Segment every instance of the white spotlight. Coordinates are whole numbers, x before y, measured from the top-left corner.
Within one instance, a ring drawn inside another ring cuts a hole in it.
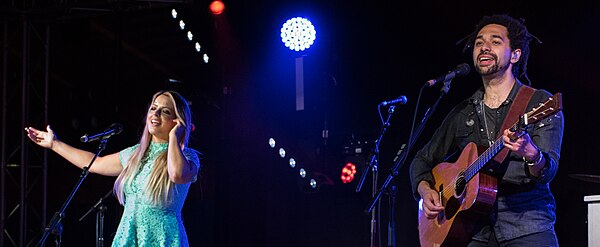
[[[289,165],[291,168],[295,168],[296,164],[296,163],[295,159],[291,158],[289,160]]]
[[[306,176],[306,170],[304,168],[300,168],[299,173],[299,175],[303,178],[307,177]]]
[[[204,53],[203,58],[205,64],[209,62],[209,58],[207,54],[205,54]]]
[[[317,187],[317,183],[315,179],[310,179],[310,183],[309,183],[311,188],[315,189]]]
[[[187,35],[188,40],[192,41],[193,39],[193,35],[191,31],[189,31],[188,30]]]
[[[297,51],[303,51],[311,46],[314,42],[316,38],[316,32],[315,28],[309,19],[301,17],[296,17],[288,20],[284,23],[281,29],[281,39],[285,46],[292,50]]]
[[[176,10],[174,9],[172,9],[171,13],[173,18],[176,19],[177,18],[177,14],[178,14]]]
[[[195,44],[195,48],[197,52],[200,52],[201,50],[201,46],[197,41]]]
[[[279,154],[281,158],[285,158],[286,152],[283,148],[280,148],[279,150]]]
[[[179,25],[181,30],[184,30],[185,28],[185,22],[182,20],[180,20]]]
[[[276,144],[275,140],[273,139],[275,138],[269,138],[268,141],[269,146],[272,148],[274,148]]]

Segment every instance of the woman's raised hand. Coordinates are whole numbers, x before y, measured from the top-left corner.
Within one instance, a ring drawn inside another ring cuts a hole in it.
[[[49,124],[46,128],[47,131],[43,131],[36,129],[32,127],[26,127],[25,130],[30,140],[39,145],[46,148],[50,148],[51,149],[55,139],[55,135],[53,131],[50,127],[50,125]]]

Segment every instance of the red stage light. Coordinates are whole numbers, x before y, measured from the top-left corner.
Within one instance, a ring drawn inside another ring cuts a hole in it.
[[[225,7],[223,3],[223,2],[216,0],[217,1],[213,1],[209,6],[209,8],[210,10],[213,15],[218,15],[222,13],[224,11]]]
[[[357,172],[356,165],[350,162],[348,162],[342,169],[341,175],[340,178],[343,183],[351,183],[354,178],[354,176]]]

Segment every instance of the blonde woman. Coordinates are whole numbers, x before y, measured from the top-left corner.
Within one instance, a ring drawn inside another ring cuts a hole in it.
[[[192,126],[190,109],[188,103],[179,93],[172,91],[160,91],[154,95],[147,112],[144,131],[138,144],[127,148],[119,152],[97,158],[90,168],[90,172],[108,176],[117,176],[113,191],[119,201],[125,208],[113,242],[111,246],[189,246],[186,233],[181,216],[181,211],[191,183],[195,182],[200,166],[198,157],[194,150],[186,147]],[[90,152],[75,148],[59,140],[48,124],[45,132],[31,127],[24,128],[29,138],[38,145],[52,150],[79,168],[87,166],[95,154]]]

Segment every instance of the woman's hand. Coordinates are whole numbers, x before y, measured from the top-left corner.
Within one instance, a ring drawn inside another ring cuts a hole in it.
[[[52,129],[51,130],[50,125],[47,125],[46,130],[48,131],[44,131],[38,130],[32,127],[26,127],[25,130],[29,139],[40,146],[51,149],[56,138],[54,133]]]
[[[181,123],[181,120],[179,119],[175,119],[172,121],[176,123],[176,125],[170,130],[169,134],[169,138],[175,138],[175,139],[178,143],[183,134],[184,134],[185,128]]]
[[[171,182],[179,184],[182,184],[191,182],[198,172],[198,169],[196,165],[187,159],[183,152],[185,148],[184,144],[181,142],[186,130],[186,126],[183,125],[181,119],[174,119],[175,126],[170,130],[169,135],[169,143],[167,155],[167,166],[169,177]]]

